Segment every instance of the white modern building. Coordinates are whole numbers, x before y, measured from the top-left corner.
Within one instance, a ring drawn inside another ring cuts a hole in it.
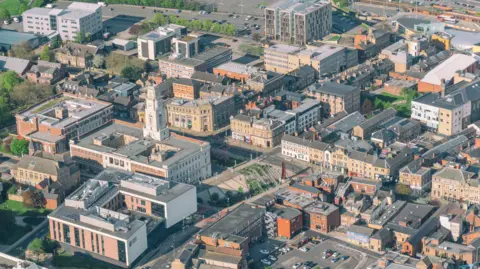
[[[291,110],[286,111],[286,113],[295,116],[295,124],[297,132],[301,133],[306,129],[313,126],[321,121],[321,103],[317,100],[308,98],[303,100],[301,105]]]
[[[103,27],[101,6],[97,4],[74,2],[65,9],[33,8],[24,12],[22,15],[23,19],[23,31],[43,35],[50,35],[55,33],[59,34],[62,40],[75,40],[79,32],[81,32],[86,35],[93,35],[102,31]]]
[[[137,38],[138,57],[143,60],[155,60],[158,55],[161,55],[172,52],[172,39],[186,34],[186,27],[174,24],[169,24],[169,25],[161,27],[142,36]]]

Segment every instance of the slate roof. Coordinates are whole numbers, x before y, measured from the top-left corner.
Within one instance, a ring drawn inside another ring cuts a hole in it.
[[[38,157],[34,156],[26,155],[22,157],[22,159],[17,163],[17,167],[20,168],[41,173],[51,175],[57,176],[59,173],[60,166],[64,164],[57,162],[56,161]]]
[[[0,56],[0,71],[9,70],[15,71],[17,74],[22,75],[26,72],[29,67],[31,63],[29,60],[27,60],[19,58],[12,57]]]

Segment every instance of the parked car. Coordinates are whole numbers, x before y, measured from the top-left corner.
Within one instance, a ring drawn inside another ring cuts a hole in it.
[[[14,16],[13,21],[17,23],[20,22],[20,18],[19,17],[15,17]]]
[[[339,258],[334,258],[330,261],[333,263],[335,263],[339,260],[341,259]]]
[[[339,252],[335,252],[333,255],[334,259],[335,258],[341,255],[340,254]]]
[[[297,269],[301,267],[302,265],[302,263],[300,262],[296,263],[292,266],[293,269]]]
[[[276,261],[278,259],[272,255],[269,255],[268,258],[273,261]]]
[[[309,248],[305,247],[301,247],[299,250],[303,252],[308,252],[309,250]]]
[[[9,20],[4,20],[3,24],[4,22],[4,25],[9,25],[10,24]]]
[[[341,257],[342,260],[346,260],[350,257],[345,255]]]
[[[259,253],[265,254],[269,254],[269,251],[264,249],[263,249],[259,251],[261,252]]]
[[[266,265],[271,265],[271,262],[270,261],[266,259],[262,259],[261,262]]]

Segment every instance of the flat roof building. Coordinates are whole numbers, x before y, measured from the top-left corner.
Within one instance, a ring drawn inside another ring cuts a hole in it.
[[[151,60],[155,60],[158,55],[166,54],[171,52],[172,40],[174,37],[181,36],[186,34],[186,27],[174,24],[170,24],[165,26],[159,27],[153,31],[152,31],[137,38],[138,57],[144,60],[148,59]]]

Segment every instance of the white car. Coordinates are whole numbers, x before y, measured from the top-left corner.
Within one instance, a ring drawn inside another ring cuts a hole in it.
[[[271,262],[270,261],[266,259],[262,259],[261,262],[266,265],[271,265]]]
[[[4,20],[3,24],[4,22],[4,25],[8,25],[11,23],[7,20]]]
[[[269,251],[264,249],[263,249],[259,251],[261,252],[259,253],[265,254],[269,254]]]
[[[340,256],[340,253],[339,252],[336,252],[332,255],[334,258]]]
[[[17,23],[20,22],[20,21],[19,17],[15,17],[14,16],[13,21]]]
[[[250,16],[248,16],[244,19],[247,21],[251,19],[253,17],[249,15]]]
[[[276,261],[277,259],[277,258],[271,255],[269,255],[268,258],[273,261]]]
[[[309,249],[305,247],[301,247],[299,250],[303,252],[308,252]]]
[[[300,262],[297,263],[292,266],[293,269],[297,269],[301,267],[302,265],[302,263]]]

